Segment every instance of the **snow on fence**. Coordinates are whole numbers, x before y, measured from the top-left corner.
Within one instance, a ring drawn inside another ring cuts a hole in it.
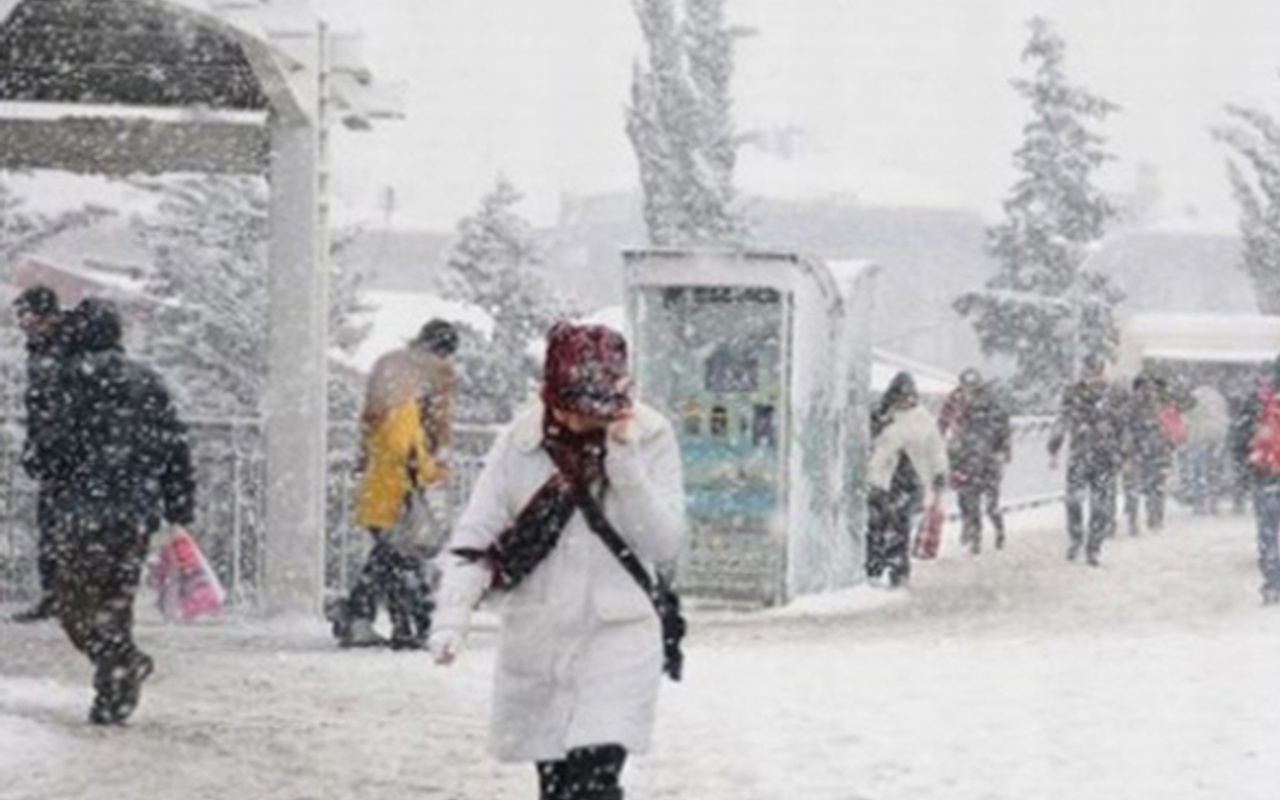
[[[227,590],[232,607],[253,608],[257,602],[263,574],[266,510],[266,476],[263,422],[257,419],[188,420],[198,487],[196,520],[192,530]],[[21,417],[0,414],[0,602],[30,600],[37,592],[35,503],[36,487],[20,468],[23,422]],[[339,422],[330,424],[325,546],[325,584],[328,591],[346,591],[353,580],[367,550],[366,535],[354,526],[352,515],[358,452],[355,422]],[[491,427],[463,425],[456,429],[453,471],[445,503],[445,528],[464,503],[497,430]]]
[[[193,532],[227,588],[232,607],[255,608],[262,578],[265,528],[265,465],[262,421],[254,419],[189,421],[195,465],[199,482],[197,517]],[[22,420],[17,416],[0,414],[0,602],[28,600],[35,596],[35,486],[21,470]],[[338,422],[330,425],[327,521],[325,536],[325,583],[328,591],[346,591],[354,580],[366,552],[365,533],[354,526],[352,516],[358,451],[355,422]],[[1008,512],[1062,501],[1064,473],[1049,469],[1046,448],[1053,420],[1049,417],[1019,417],[1014,420],[1013,465],[1006,473],[1001,505]],[[498,429],[491,426],[458,426],[451,480],[444,505],[446,529],[463,507]]]

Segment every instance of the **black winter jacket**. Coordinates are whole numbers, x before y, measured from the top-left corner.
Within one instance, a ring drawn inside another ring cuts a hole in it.
[[[164,521],[176,524],[190,524],[194,514],[195,483],[185,427],[179,420],[164,382],[154,371],[126,357],[120,346],[119,321],[112,308],[97,305],[82,311],[83,304],[71,313],[80,315],[72,323],[67,357],[59,371],[53,398],[53,420],[48,429],[36,442],[36,463],[45,477],[66,482],[70,510],[78,515],[132,522],[152,531]]]

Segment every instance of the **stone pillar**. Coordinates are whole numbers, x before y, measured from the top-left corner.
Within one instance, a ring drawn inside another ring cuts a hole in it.
[[[270,276],[269,378],[264,404],[267,458],[267,514],[264,580],[264,610],[270,613],[318,614],[322,604],[324,558],[327,407],[327,280],[318,251],[317,178],[317,134],[311,121],[272,119],[272,143],[269,262]]]

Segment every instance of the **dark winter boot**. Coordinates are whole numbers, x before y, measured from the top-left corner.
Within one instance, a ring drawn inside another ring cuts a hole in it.
[[[324,605],[324,616],[330,622],[332,634],[340,642],[348,638],[350,630],[351,618],[348,600],[344,598],[333,598],[326,601]]]
[[[1275,605],[1280,604],[1280,586],[1273,586],[1268,584],[1263,586],[1261,592],[1263,605]]]
[[[46,595],[33,606],[25,610],[13,614],[11,620],[15,623],[23,624],[41,621],[57,616],[58,611],[56,599],[51,595]]]
[[[140,700],[141,684],[154,672],[154,662],[148,655],[136,651],[120,669],[118,677],[119,683],[113,714],[115,724],[121,724],[127,720],[136,709]]]
[[[1067,549],[1066,557],[1068,561],[1075,561],[1079,554],[1081,547],[1081,542],[1072,542]]]
[[[118,687],[111,678],[111,666],[102,662],[93,674],[93,704],[88,711],[88,721],[93,724],[115,724],[115,716],[111,711],[119,701],[118,694]]]

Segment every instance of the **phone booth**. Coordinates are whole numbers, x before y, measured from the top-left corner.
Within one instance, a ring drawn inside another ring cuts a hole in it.
[[[777,604],[800,595],[843,587],[861,581],[866,521],[865,467],[869,441],[868,424],[871,362],[870,325],[874,268],[866,262],[825,262],[782,251],[640,250],[625,253],[628,325],[632,336],[638,396],[674,421],[681,449],[691,536],[678,573],[681,590],[699,596]]]

